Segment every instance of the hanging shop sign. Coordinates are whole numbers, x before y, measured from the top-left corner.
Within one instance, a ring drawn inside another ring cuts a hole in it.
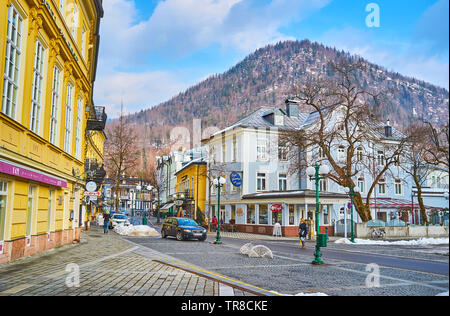
[[[271,211],[274,212],[282,212],[283,210],[283,206],[279,204],[273,204],[271,207]]]
[[[97,189],[97,184],[95,182],[91,181],[87,183],[85,189],[86,187],[86,191],[91,192],[95,192]]]

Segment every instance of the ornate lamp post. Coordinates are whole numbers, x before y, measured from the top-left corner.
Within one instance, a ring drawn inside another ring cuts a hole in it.
[[[320,180],[325,179],[330,171],[329,167],[325,165],[320,166],[319,163],[316,163],[315,167],[307,167],[306,173],[310,178],[310,179],[315,181],[316,191],[316,230],[317,236],[316,241],[315,260],[311,263],[316,265],[320,265],[324,263],[321,257],[320,247],[326,247],[326,234],[319,234],[320,225],[319,224],[319,202]]]
[[[359,187],[358,186],[354,187],[352,184],[350,187],[351,188],[345,187],[345,192],[350,195],[351,203],[350,211],[351,213],[351,242],[354,243],[355,243],[354,229],[353,212],[353,207],[354,203],[353,198],[355,193],[359,193],[360,191]]]
[[[226,181],[226,179],[222,177],[221,176],[218,180],[217,178],[213,180],[213,184],[218,188],[218,226],[215,244],[222,244],[221,240],[220,231],[220,216],[221,212],[220,207],[220,196],[221,188],[225,185]]]

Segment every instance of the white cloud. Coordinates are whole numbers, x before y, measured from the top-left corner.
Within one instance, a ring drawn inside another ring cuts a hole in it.
[[[120,99],[127,105],[130,112],[153,106],[170,98],[204,77],[204,73],[198,78],[190,78],[187,71],[181,74],[182,68],[179,72],[159,71],[148,71],[157,67],[151,65],[152,57],[164,58],[168,60],[177,60],[214,45],[233,50],[240,54],[245,55],[260,47],[282,40],[294,39],[281,33],[279,29],[289,23],[303,18],[324,6],[332,0],[271,0],[267,1],[253,0],[166,0],[158,2],[151,16],[145,20],[139,20],[139,13],[133,0],[105,0],[103,3],[105,14],[101,22],[101,39],[97,79],[95,89],[95,103],[108,105],[109,117],[116,117],[120,110]]]
[[[173,73],[156,71],[157,72],[131,73],[121,72],[98,78],[95,88],[95,92],[97,97],[97,104],[106,106],[107,113],[109,118],[117,118],[120,114],[120,105],[123,99],[124,105],[124,114],[128,114],[137,112],[142,109],[146,109],[165,101],[188,87],[189,84],[181,82]]]
[[[428,48],[424,43],[417,43],[403,42],[397,39],[386,41],[375,40],[369,31],[358,30],[350,27],[330,30],[326,32],[317,40],[328,46],[359,55],[371,62],[384,67],[389,70],[443,87],[449,89],[449,64],[447,60],[437,55],[430,55]]]

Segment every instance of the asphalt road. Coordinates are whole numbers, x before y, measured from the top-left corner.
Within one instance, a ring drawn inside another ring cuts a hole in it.
[[[354,263],[369,264],[373,264],[374,263],[380,266],[435,274],[447,276],[449,275],[449,263],[427,260],[406,258],[404,257],[378,254],[356,251],[321,248],[322,255],[322,259],[326,262],[327,259],[332,259]],[[309,243],[307,249],[300,249],[299,245],[295,242],[286,241],[264,242],[258,242],[258,243],[269,247],[273,252],[281,254],[290,254],[294,253],[299,255],[308,257],[312,259],[314,258],[315,246],[313,243]],[[221,238],[226,243],[238,245],[243,243],[243,241],[230,238]]]
[[[343,245],[330,244],[328,248],[322,248],[322,257],[326,264],[322,266],[313,266],[311,263],[314,258],[314,242],[309,242],[306,249],[301,249],[297,241],[274,241],[250,240],[222,237],[223,245],[214,245],[214,236],[208,236],[207,242],[189,241],[180,242],[173,238],[129,238],[134,242],[215,273],[278,293],[294,295],[301,292],[321,292],[331,295],[356,295],[395,296],[436,295],[449,290],[449,266],[447,257],[432,255],[421,255],[410,249],[398,246],[383,247],[369,246],[355,248]],[[239,248],[249,242],[260,245],[265,245],[271,249],[275,259],[252,259],[239,253]],[[375,288],[368,288],[366,282],[369,273],[367,269],[369,264],[376,264],[380,267],[381,285]]]

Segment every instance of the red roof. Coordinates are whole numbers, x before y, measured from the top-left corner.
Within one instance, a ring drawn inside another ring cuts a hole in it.
[[[418,203],[412,203],[412,201],[405,200],[401,199],[387,198],[371,198],[370,201],[370,208],[379,209],[402,209],[411,210],[412,208],[416,210],[421,208],[420,207]],[[438,207],[433,207],[425,205],[426,210],[442,210],[442,208]]]

